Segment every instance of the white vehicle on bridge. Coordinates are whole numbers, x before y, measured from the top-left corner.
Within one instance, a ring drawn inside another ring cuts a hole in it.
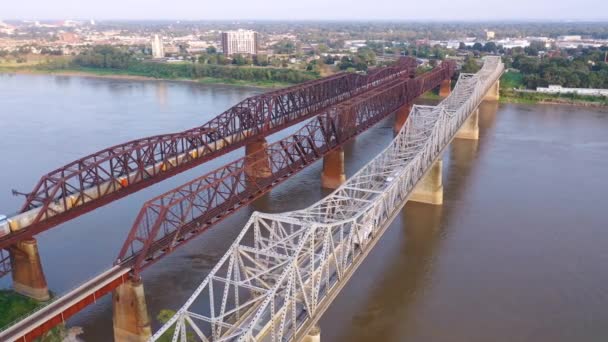
[[[6,215],[0,215],[0,237],[3,236],[8,235],[10,232],[10,226],[9,221]]]
[[[353,239],[355,246],[360,247],[364,242],[365,241],[370,239],[372,234],[372,226],[368,225],[369,226],[366,226],[357,233],[354,234],[354,238]]]

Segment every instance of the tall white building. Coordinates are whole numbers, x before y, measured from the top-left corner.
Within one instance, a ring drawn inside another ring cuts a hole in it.
[[[254,31],[249,30],[245,30],[239,29],[238,31],[232,31],[222,32],[222,45],[223,51],[225,55],[240,54],[257,54],[258,46],[258,33]]]
[[[163,58],[165,57],[163,44],[162,39],[158,35],[154,35],[154,38],[153,38],[151,43],[152,47],[152,52],[153,58]]]

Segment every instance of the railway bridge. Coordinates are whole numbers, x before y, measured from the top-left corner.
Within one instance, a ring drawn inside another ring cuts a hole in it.
[[[42,299],[48,294],[33,235],[109,202],[233,149],[245,146],[245,156],[151,200],[144,204],[119,254],[114,266],[67,293],[50,301],[47,305],[0,333],[0,339],[30,341],[110,292],[114,299],[114,327],[117,340],[139,340],[151,334],[140,275],[142,270],[270,190],[315,161],[322,159],[324,164],[322,178],[324,187],[336,188],[345,182],[342,145],[393,112],[397,112],[396,131],[405,123],[413,99],[438,86],[448,93],[450,80],[454,72],[454,64],[447,61],[431,71],[415,77],[415,63],[410,59],[402,59],[394,66],[378,69],[366,75],[342,74],[323,80],[271,93],[258,102],[248,99],[211,121],[217,123],[222,129],[199,128],[177,134],[147,138],[110,148],[62,168],[53,182],[47,182],[47,176],[38,184],[46,190],[31,192],[27,197],[28,204],[23,207],[23,212],[10,219],[12,234],[0,239],[0,247],[6,248],[4,262],[12,267],[15,290]],[[308,118],[309,122],[293,134],[272,144],[266,142],[264,136]],[[235,126],[235,122],[241,124],[238,129],[226,129]],[[5,273],[11,272],[10,267],[5,267]],[[318,86],[323,92],[313,91]],[[299,98],[302,92],[309,95]]]

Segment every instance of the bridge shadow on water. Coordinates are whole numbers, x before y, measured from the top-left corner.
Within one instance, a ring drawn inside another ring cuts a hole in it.
[[[411,202],[407,203],[386,232],[379,243],[352,277],[349,283],[342,291],[320,321],[322,339],[326,341],[394,341],[420,340],[421,335],[426,340],[442,339],[449,340],[449,332],[434,331],[435,336],[416,333],[416,328],[419,324],[417,303],[424,299],[433,283],[433,273],[438,260],[441,256],[441,243],[449,233],[451,217],[458,208],[457,202],[466,201],[467,184],[471,178],[475,177],[476,160],[484,151],[484,138],[492,133],[496,119],[498,104],[484,102],[480,107],[479,125],[480,129],[480,140],[469,140],[455,139],[444,153],[443,160],[444,204],[439,206]]]

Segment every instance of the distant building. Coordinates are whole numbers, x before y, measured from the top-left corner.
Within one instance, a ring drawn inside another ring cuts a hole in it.
[[[493,31],[486,31],[486,40],[493,40],[495,37],[495,32]]]
[[[578,35],[563,35],[565,36],[560,36],[559,35],[558,40],[565,41],[578,41],[582,40],[582,36]]]
[[[63,32],[58,34],[58,36],[59,40],[63,43],[70,44],[75,44],[80,43],[80,38],[75,33],[69,32]]]
[[[152,52],[153,58],[157,59],[165,57],[164,48],[162,39],[158,35],[154,35],[154,38],[153,38],[151,43],[152,47]]]
[[[222,40],[222,46],[224,55],[243,54],[250,54],[252,55],[257,54],[258,48],[258,33],[254,31],[248,30],[242,30],[240,29],[236,31],[232,31],[222,32],[221,36]]]

